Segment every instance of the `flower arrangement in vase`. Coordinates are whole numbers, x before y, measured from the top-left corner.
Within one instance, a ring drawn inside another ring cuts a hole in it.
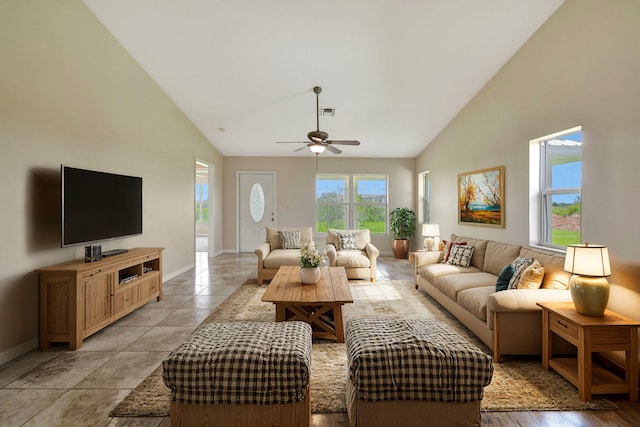
[[[323,260],[322,257],[315,248],[310,249],[304,248],[300,251],[299,263],[300,267],[300,279],[303,284],[310,284],[317,283],[320,278],[321,274],[319,267]]]

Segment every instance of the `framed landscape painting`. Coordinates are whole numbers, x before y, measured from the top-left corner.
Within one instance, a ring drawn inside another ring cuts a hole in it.
[[[504,228],[504,167],[500,166],[461,174],[458,175],[458,201],[459,205],[458,210],[458,220],[459,224],[481,225]]]

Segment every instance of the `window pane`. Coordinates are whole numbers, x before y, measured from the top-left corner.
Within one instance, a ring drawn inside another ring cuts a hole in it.
[[[551,243],[555,245],[564,246],[571,244],[581,244],[581,198],[580,194],[561,194],[548,196],[551,197]]]
[[[326,232],[329,228],[344,229],[348,228],[348,205],[328,204],[316,205],[316,228],[317,232]]]
[[[385,175],[354,175],[354,186],[355,193],[354,198],[354,202],[359,203],[387,203],[387,184]]]
[[[349,180],[347,175],[318,174],[316,180],[316,192],[317,204],[324,203],[349,203],[349,197],[348,184]]]
[[[355,211],[355,216],[354,220],[356,229],[369,229],[372,234],[384,234],[387,232],[386,227],[387,210],[385,205],[357,205]]]

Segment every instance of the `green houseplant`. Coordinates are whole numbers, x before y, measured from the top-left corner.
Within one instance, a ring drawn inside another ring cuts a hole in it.
[[[402,259],[406,258],[410,248],[411,237],[413,237],[415,229],[416,217],[414,210],[404,207],[399,207],[392,210],[389,215],[389,225],[390,229],[393,234],[392,250],[396,259]]]

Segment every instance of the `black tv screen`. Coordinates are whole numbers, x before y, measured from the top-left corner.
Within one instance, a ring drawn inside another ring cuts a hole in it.
[[[115,238],[142,234],[142,178],[74,168],[61,165],[62,198],[62,247],[98,242]]]

